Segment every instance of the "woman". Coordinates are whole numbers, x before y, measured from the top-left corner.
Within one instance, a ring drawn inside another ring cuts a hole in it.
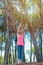
[[[21,63],[23,58],[23,52],[24,48],[23,50],[24,46],[24,41],[23,32],[23,28],[21,24],[20,22],[20,24],[17,31],[17,44],[18,50],[17,48],[18,52],[18,63]]]

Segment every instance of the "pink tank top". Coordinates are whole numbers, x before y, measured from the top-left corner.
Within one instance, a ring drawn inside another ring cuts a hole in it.
[[[24,45],[24,43],[23,40],[24,42],[23,36],[24,35],[18,35],[17,38],[17,45]]]

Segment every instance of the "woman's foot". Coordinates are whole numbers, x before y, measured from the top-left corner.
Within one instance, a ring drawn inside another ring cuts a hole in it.
[[[22,60],[18,60],[18,63],[22,63]]]

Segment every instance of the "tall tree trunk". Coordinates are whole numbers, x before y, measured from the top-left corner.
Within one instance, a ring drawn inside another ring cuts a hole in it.
[[[41,31],[39,31],[39,44],[40,54],[42,57],[42,40]]]
[[[42,61],[42,57],[39,52],[40,51],[37,45],[36,39],[34,34],[34,30],[32,33],[31,31],[31,36],[33,41],[35,52],[36,57],[37,61]],[[33,29],[32,28],[32,30],[33,30]]]
[[[8,57],[10,45],[9,40],[10,40],[9,37],[10,39],[9,35],[9,31],[8,22],[8,18],[6,16],[6,23],[7,29],[6,40],[5,51],[4,62],[4,64],[8,64]]]
[[[12,21],[14,30],[15,30],[14,22],[11,9],[11,3],[9,6],[10,0],[7,0],[6,3],[7,7],[5,7],[6,9],[5,10],[6,16],[6,20],[7,32],[7,38],[5,48],[5,52],[4,63],[7,64],[8,64],[8,57],[10,45],[9,41],[10,39],[9,34],[10,36],[9,29],[9,20],[11,24]],[[10,21],[9,19],[10,17]]]
[[[5,53],[4,60],[4,64],[8,64],[8,57],[10,45],[9,44],[9,37],[6,42],[5,49]]]
[[[30,40],[31,45],[30,43],[31,49],[30,58],[30,62],[32,62],[32,40]]]

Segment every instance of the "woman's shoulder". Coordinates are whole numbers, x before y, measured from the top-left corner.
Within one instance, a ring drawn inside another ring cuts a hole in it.
[[[18,34],[18,36],[23,36],[23,34]]]

